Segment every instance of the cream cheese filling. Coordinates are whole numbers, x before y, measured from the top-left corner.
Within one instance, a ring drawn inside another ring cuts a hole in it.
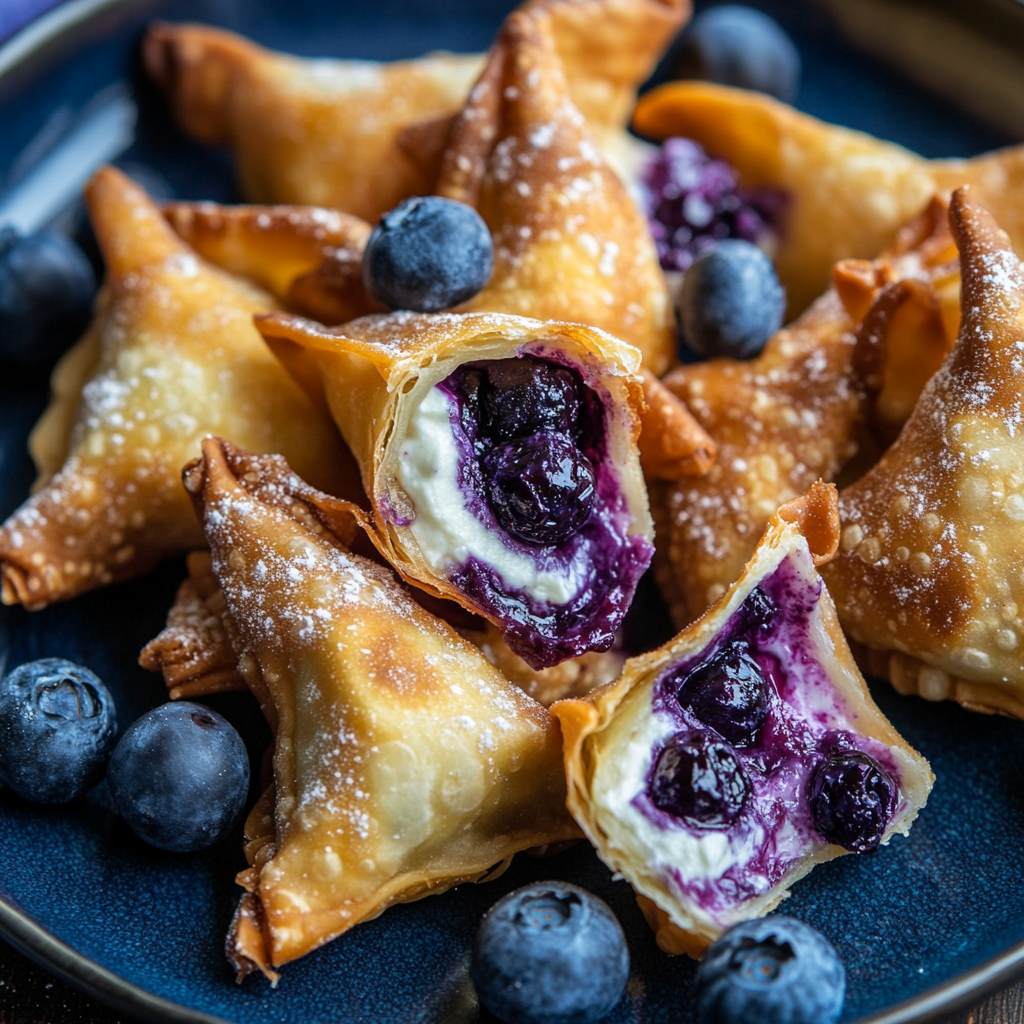
[[[413,505],[415,516],[409,528],[431,568],[440,574],[453,565],[463,565],[472,557],[494,569],[508,588],[523,591],[535,601],[565,604],[577,594],[583,582],[573,574],[571,563],[563,573],[541,569],[531,556],[507,549],[500,532],[484,524],[467,508],[459,480],[459,454],[451,425],[448,396],[435,385],[411,416],[406,435],[399,449],[397,479]]]

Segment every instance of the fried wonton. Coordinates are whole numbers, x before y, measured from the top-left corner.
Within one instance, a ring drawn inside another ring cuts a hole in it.
[[[652,527],[636,444],[642,395],[638,350],[606,333],[583,325],[541,321],[499,313],[399,314],[366,317],[332,330],[300,317],[277,314],[257,318],[257,326],[284,361],[314,393],[319,388],[360,467],[373,512],[372,537],[385,558],[404,578],[437,597],[446,598],[497,625],[510,648],[534,668],[548,668],[590,650],[609,650],[652,552]],[[573,488],[571,500],[557,498],[560,487]],[[545,469],[559,467],[555,487]]]
[[[440,53],[408,61],[307,60],[269,51],[237,35],[205,26],[160,24],[151,28],[144,45],[144,61],[151,76],[168,97],[174,115],[186,132],[202,141],[233,148],[243,192],[250,201],[333,207],[373,221],[404,198],[432,192],[445,132],[484,66],[484,56]],[[689,13],[689,0],[534,0],[525,7],[550,22],[572,84],[574,100],[615,154],[627,161],[634,157],[624,129],[639,84],[647,78],[661,53]],[[416,139],[402,139],[403,132],[423,124],[442,145],[428,145],[426,158]]]
[[[326,323],[341,323],[385,308],[368,296],[362,282],[362,255],[372,227],[358,217],[317,207],[294,207],[224,206],[207,202],[193,203],[177,202],[162,204],[162,212],[177,234],[205,259],[232,274],[247,278],[269,291],[288,308]]]
[[[634,128],[648,138],[683,136],[696,140],[713,155],[732,162],[745,186],[769,186],[786,190],[789,200],[775,259],[779,275],[788,291],[790,316],[802,311],[827,285],[832,264],[845,257],[872,259],[891,242],[898,228],[922,210],[936,191],[946,193],[964,183],[973,184],[976,200],[988,208],[1007,231],[1016,250],[1024,254],[1024,207],[1019,198],[1024,185],[1024,147],[1015,147],[967,160],[927,160],[910,151],[860,132],[819,121],[765,95],[701,82],[674,82],[652,91],[640,100],[634,116]]]
[[[258,967],[268,974],[391,906],[497,875],[519,850],[572,839],[579,834],[566,810],[558,727],[547,712],[506,680],[474,647],[415,602],[390,571],[349,551],[362,516],[356,507],[319,493],[296,477],[279,456],[250,456],[218,439],[206,439],[202,456],[183,473],[212,552],[212,569],[225,597],[227,625],[246,682],[260,701],[274,732],[273,785],[246,822],[246,853],[251,866],[238,876],[245,891],[229,937],[228,954],[241,976]]]
[[[816,479],[833,480],[855,455],[858,461],[878,455],[878,445],[863,428],[868,413],[886,441],[901,412],[934,371],[936,348],[941,359],[958,273],[942,200],[936,200],[898,234],[893,246],[873,262],[846,260],[835,266],[833,287],[793,323],[772,337],[760,356],[747,362],[721,359],[676,368],[662,383],[687,405],[718,447],[717,461],[707,474],[667,484],[648,479],[658,539],[655,561],[658,582],[677,626],[682,627],[706,609],[738,575],[775,509],[804,492]]]
[[[269,294],[206,263],[174,233],[145,193],[121,173],[108,167],[97,174],[87,188],[87,200],[108,273],[93,327],[55,369],[53,402],[35,429],[30,444],[39,468],[38,490],[0,527],[0,563],[4,601],[37,608],[110,582],[141,574],[166,557],[200,546],[204,541],[180,482],[180,467],[198,452],[200,439],[215,430],[258,451],[284,452],[311,480],[336,493],[355,489],[346,477],[352,461],[332,424],[270,354],[251,322],[254,314],[274,307]]]
[[[959,250],[962,279],[962,319],[956,345],[937,374],[928,383],[901,434],[877,465],[841,494],[842,540],[839,556],[824,572],[847,634],[875,652],[868,662],[876,673],[887,674],[897,689],[934,700],[952,699],[969,708],[1024,717],[1024,670],[1020,652],[1024,634],[1024,446],[1021,439],[1021,396],[1024,391],[1024,273],[1007,236],[973,198],[973,188],[954,192],[950,213],[952,230]]]
[[[482,75],[451,132],[436,191],[477,208],[494,237],[495,266],[489,284],[463,306],[464,310],[507,312],[544,319],[580,322],[598,327],[639,348],[645,366],[659,375],[667,369],[675,350],[674,318],[667,288],[644,216],[600,151],[583,117],[572,103],[549,21],[520,11],[507,18]]]
[[[698,956],[732,924],[769,913],[815,865],[848,853],[869,854],[909,827],[927,798],[933,779],[926,761],[905,743],[877,708],[851,656],[828,593],[815,569],[835,554],[839,530],[835,487],[817,482],[807,494],[778,510],[740,577],[703,617],[659,649],[628,661],[619,680],[585,698],[552,705],[562,727],[570,809],[608,867],[630,882],[663,950]]]

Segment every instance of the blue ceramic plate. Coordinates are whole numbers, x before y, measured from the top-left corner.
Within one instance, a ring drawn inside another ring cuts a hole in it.
[[[276,992],[258,977],[237,987],[223,957],[223,938],[239,892],[232,877],[244,864],[238,838],[200,856],[170,856],[140,844],[111,812],[105,786],[69,809],[36,808],[0,792],[0,933],[62,977],[131,1013],[158,1021],[319,1022],[469,1022],[482,1016],[466,974],[471,938],[481,914],[501,895],[533,879],[570,879],[596,892],[612,906],[626,929],[634,963],[627,994],[609,1021],[680,1022],[692,1020],[693,961],[659,953],[625,882],[615,881],[584,843],[548,861],[521,856],[502,879],[395,908],[287,968]],[[835,944],[847,964],[849,987],[844,1021],[920,1022],[973,1001],[1024,971],[1024,724],[903,698],[879,683],[875,697],[898,729],[932,761],[936,787],[909,840],[899,838],[876,856],[846,858],[820,867],[797,887],[785,909],[823,931]],[[181,138],[136,69],[137,40],[152,16],[199,19],[232,27],[276,48],[307,54],[391,58],[414,56],[428,48],[485,49],[506,6],[465,0],[384,0],[344,6],[307,0],[70,0],[0,49],[0,205],[17,188],[19,216],[39,219],[71,169],[99,153],[113,156],[131,138],[134,107],[139,108],[134,142],[126,157],[158,169],[182,198],[236,200],[228,160]],[[1007,142],[844,46],[813,8],[782,2],[774,13],[795,36],[806,61],[801,105],[810,112],[905,143],[929,155],[968,155]],[[146,579],[101,591],[39,613],[7,612],[10,665],[43,656],[63,656],[92,666],[115,694],[122,726],[165,698],[161,681],[135,666],[139,648],[160,630],[184,566],[174,562]],[[5,515],[23,500],[32,477],[25,438],[47,399],[46,373],[4,369],[0,376],[0,514]],[[256,756],[269,738],[249,698],[234,693],[209,702],[238,724]]]

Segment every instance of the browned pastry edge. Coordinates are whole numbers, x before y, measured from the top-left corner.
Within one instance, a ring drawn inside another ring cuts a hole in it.
[[[683,401],[674,394],[648,369],[642,369],[642,381],[646,409],[641,415],[641,431],[638,441],[642,468],[647,479],[673,481],[685,476],[698,476],[706,474],[714,463],[717,456],[717,447],[713,439],[690,412]]]

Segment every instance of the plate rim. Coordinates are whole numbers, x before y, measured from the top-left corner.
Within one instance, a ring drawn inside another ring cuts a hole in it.
[[[0,893],[0,936],[22,953],[70,985],[112,1007],[155,1024],[231,1024],[228,1021],[156,995],[111,971],[60,940]],[[926,1024],[974,1005],[1024,977],[1024,939],[981,964],[923,992],[875,1014],[857,1019],[853,1024]],[[116,8],[147,5],[145,0],[66,0],[0,44],[0,79],[25,64],[39,53]]]

